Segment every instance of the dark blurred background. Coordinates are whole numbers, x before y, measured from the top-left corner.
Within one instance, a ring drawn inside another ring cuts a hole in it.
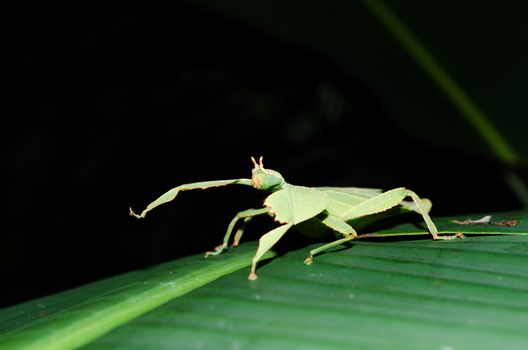
[[[525,5],[505,6],[503,10],[471,1],[462,6],[455,2],[388,2],[393,10],[476,103],[518,155],[518,161],[508,163],[498,155],[367,7],[359,2],[292,1],[287,3],[258,1],[250,6],[241,1],[191,1],[169,6],[149,4],[44,4],[29,8],[15,5],[5,11],[3,83],[8,90],[3,104],[4,216],[0,235],[1,307],[208,249],[220,243],[229,221],[237,211],[259,205],[264,196],[248,187],[234,187],[182,193],[176,202],[161,207],[139,222],[128,215],[129,205],[138,211],[167,189],[183,183],[205,180],[249,177],[252,166],[249,157],[263,155],[265,166],[280,171],[290,183],[311,186],[325,185],[391,188],[405,186],[434,201],[433,216],[515,210],[522,207],[522,200],[503,175],[512,173],[517,180],[526,181],[524,161],[528,146],[525,140],[527,56]],[[272,221],[260,219],[248,230],[247,239],[255,239]]]

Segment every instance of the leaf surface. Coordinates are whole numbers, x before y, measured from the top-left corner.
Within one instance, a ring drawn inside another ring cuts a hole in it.
[[[471,238],[458,242],[433,242],[429,240],[398,242],[357,242],[352,247],[317,256],[311,267],[301,263],[312,246],[285,254],[259,269],[259,281],[249,284],[245,281],[246,273],[241,271],[223,277],[119,328],[89,345],[85,349],[165,349],[173,347],[181,349],[286,349],[291,348],[316,349],[524,349],[528,340],[526,326],[528,318],[528,236],[496,236]]]
[[[383,239],[357,240],[316,257],[312,266],[303,265],[304,258],[317,244],[290,251],[260,266],[258,281],[247,282],[248,266],[257,246],[253,243],[243,245],[220,256],[207,259],[197,256],[181,259],[143,271],[137,271],[0,311],[0,349],[73,349],[84,345],[83,349],[263,349],[292,348],[315,349],[498,349],[524,349],[528,341],[528,241],[527,212],[492,214],[493,221],[516,219],[519,224],[509,227],[490,225],[454,225],[449,217],[434,219],[442,232],[456,226],[460,231],[480,235],[452,241],[434,241],[429,238],[408,240]],[[379,234],[422,234],[426,230],[419,224],[405,223],[378,231]],[[139,304],[148,305],[140,310],[133,309]],[[114,323],[103,331],[98,327]]]
[[[528,226],[527,213],[522,211],[514,212],[495,213],[491,215],[491,223],[487,224],[480,224],[462,225],[454,223],[453,220],[464,221],[469,219],[476,220],[488,215],[488,213],[450,217],[434,218],[434,222],[438,229],[439,233],[456,233],[484,235],[507,234],[525,235],[528,234]],[[428,235],[425,224],[418,220],[410,222],[406,220],[407,222],[391,227],[384,228],[376,231],[378,236],[395,236],[402,235],[406,236],[413,235]],[[511,226],[507,226],[508,221],[514,224]]]
[[[250,265],[252,257],[256,248],[256,244],[249,244],[217,259],[205,259],[200,255],[188,257],[141,271],[137,271],[101,281],[82,287],[12,307],[0,310],[0,349],[44,349],[71,349],[76,348],[98,337],[112,329],[174,298],[182,295],[228,273]]]

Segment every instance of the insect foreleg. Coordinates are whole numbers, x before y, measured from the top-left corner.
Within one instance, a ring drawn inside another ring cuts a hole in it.
[[[130,207],[129,210],[129,214],[137,218],[144,218],[148,212],[160,205],[174,200],[180,191],[186,191],[198,189],[205,189],[230,185],[235,184],[251,186],[251,179],[231,179],[229,180],[217,180],[200,182],[185,184],[176,187],[171,189],[159,197],[148,205],[140,214],[136,214]]]
[[[257,209],[250,209],[242,211],[236,214],[229,224],[225,235],[222,244],[216,247],[215,247],[214,251],[209,251],[205,253],[205,257],[213,255],[217,255],[221,253],[227,249],[230,237],[236,224],[240,219],[244,219],[243,227],[237,231],[235,238],[236,246],[241,237],[246,224],[252,217],[268,213],[268,208],[259,208]]]
[[[310,251],[309,256],[305,259],[304,264],[310,265],[313,261],[313,256],[323,251],[346,242],[354,239],[357,235],[356,231],[348,224],[344,221],[334,216],[330,215],[321,220],[322,223],[333,230],[338,232],[344,235],[345,237],[321,246],[317,248]]]
[[[259,246],[255,255],[252,260],[252,264],[251,271],[248,277],[249,280],[257,280],[256,267],[257,263],[267,251],[269,251],[274,244],[294,225],[290,223],[287,223],[268,232],[262,236],[259,240]]]

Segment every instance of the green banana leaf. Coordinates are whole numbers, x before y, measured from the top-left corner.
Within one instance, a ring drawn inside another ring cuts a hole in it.
[[[399,237],[384,237],[355,241],[318,256],[310,267],[302,264],[307,252],[318,244],[300,248],[275,257],[269,256],[260,264],[258,281],[247,281],[251,258],[256,248],[256,243],[244,244],[218,257],[204,259],[201,255],[184,258],[142,271],[136,271],[19,305],[0,310],[0,349],[187,349],[274,349],[291,348],[316,349],[525,349],[528,339],[528,212],[493,214],[491,224],[465,225],[454,224],[451,217],[435,219],[440,231],[473,234],[465,239],[449,241],[432,241],[429,237],[406,239]],[[424,234],[420,224],[406,222],[377,232],[381,236],[405,233]]]
[[[325,1],[321,0],[295,1],[187,0],[189,4],[205,11],[212,12],[294,47],[301,47],[328,58],[342,67],[343,74],[348,74],[372,87],[379,93],[394,119],[408,134],[424,143],[431,143],[484,157],[494,156],[510,165],[528,159],[528,145],[525,141],[524,131],[528,126],[528,119],[518,117],[528,113],[522,87],[528,78],[526,66],[527,44],[526,40],[527,22],[525,16],[528,4],[518,1],[494,2],[463,2],[450,0],[416,1],[366,0],[352,1]]]

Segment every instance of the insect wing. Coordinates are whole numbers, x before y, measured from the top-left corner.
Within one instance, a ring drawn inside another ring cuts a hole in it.
[[[380,191],[372,189],[350,188],[337,188],[325,187],[323,192],[329,196],[330,200],[327,210],[329,214],[339,217],[341,217],[353,207],[371,198],[375,197],[381,193]]]
[[[305,187],[285,184],[282,190],[275,192],[265,199],[264,205],[270,209],[270,213],[275,214],[275,220],[281,223],[288,223],[297,224],[312,218],[326,209],[330,201],[329,197],[324,193],[316,189]]]
[[[327,186],[323,187],[314,187],[314,190],[315,189],[323,191],[332,191],[346,193],[354,195],[361,195],[369,197],[369,198],[377,195],[382,193],[383,191],[382,189],[372,188],[349,187],[330,187]]]

